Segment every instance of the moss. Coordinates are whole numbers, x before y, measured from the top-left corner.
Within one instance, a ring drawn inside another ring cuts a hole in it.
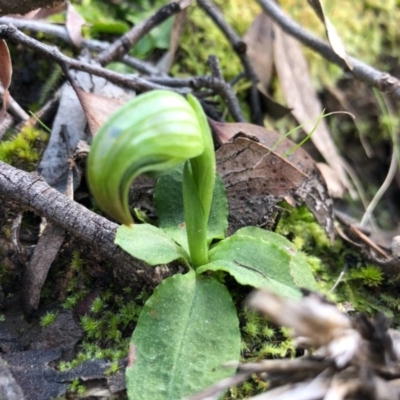
[[[38,148],[42,147],[44,142],[47,141],[47,134],[40,130],[30,127],[25,127],[17,134],[13,135],[7,140],[0,142],[0,160],[4,162],[18,166],[22,166],[26,169],[32,170],[40,158],[40,152]]]
[[[74,367],[80,364],[84,361],[96,358],[103,359],[107,359],[113,362],[108,371],[109,375],[119,369],[117,362],[128,354],[128,351],[130,338],[142,309],[144,303],[148,296],[145,292],[141,293],[137,296],[133,296],[130,290],[125,290],[121,293],[111,287],[107,290],[101,293],[92,301],[87,314],[80,317],[81,326],[84,332],[84,338],[79,350],[74,360],[70,362],[62,362],[59,366],[59,370],[66,370]],[[71,308],[71,297],[67,299],[67,306]],[[78,300],[72,303],[74,308]]]
[[[58,312],[48,312],[43,316],[42,316],[40,320],[40,325],[43,327],[41,328],[45,328],[51,325],[55,320],[58,314]]]

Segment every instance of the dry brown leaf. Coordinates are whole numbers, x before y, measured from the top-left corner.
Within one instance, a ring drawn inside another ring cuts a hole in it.
[[[82,36],[82,27],[86,22],[84,18],[79,14],[70,2],[68,2],[66,20],[66,28],[69,36],[72,42],[75,46],[80,47],[83,39]]]
[[[332,201],[329,195],[324,181],[310,156],[301,148],[289,152],[296,144],[274,132],[259,126],[243,123],[222,123],[209,120],[211,126],[216,135],[223,144],[216,154],[218,171],[225,183],[230,206],[230,219],[234,229],[250,224],[260,225],[276,203],[288,196],[292,196],[306,204],[317,220],[325,229],[329,237],[333,240],[333,216]]]
[[[327,16],[326,16],[321,3],[319,0],[308,0],[309,3],[314,10],[321,21],[324,24],[328,40],[332,49],[346,64],[351,71],[353,67],[348,57],[343,43],[335,28]]]
[[[316,118],[322,115],[323,110],[310,76],[306,60],[299,43],[293,38],[282,31],[279,26],[275,25],[274,30],[275,34],[274,49],[274,60],[280,84],[287,104],[292,110],[292,114],[301,125],[303,130],[308,134],[314,129],[316,122]],[[337,150],[324,119],[321,119],[311,137],[312,142],[328,163],[336,173],[343,186],[350,191],[351,196],[356,196],[347,176],[342,159]]]
[[[268,87],[270,83],[273,69],[273,24],[271,19],[264,13],[260,13],[255,19],[246,33],[243,38],[243,40],[246,44],[247,48],[246,53],[263,89],[267,91]]]
[[[124,104],[124,102],[120,100],[92,93],[89,93],[78,88],[77,93],[83,109],[87,119],[90,131],[93,136],[97,133],[98,129],[103,125],[111,114]]]
[[[260,13],[255,19],[243,38],[243,40],[246,44],[247,48],[246,54],[258,79],[257,88],[261,95],[262,101],[270,117],[277,119],[282,118],[290,112],[290,109],[278,103],[269,95],[268,91],[273,71],[273,24],[271,18],[264,13]]]
[[[12,66],[11,59],[8,47],[6,43],[3,39],[0,39],[0,82],[4,89],[2,101],[2,108],[0,111],[0,120],[2,120],[4,116],[8,106],[9,94],[8,90],[11,83],[12,75]]]

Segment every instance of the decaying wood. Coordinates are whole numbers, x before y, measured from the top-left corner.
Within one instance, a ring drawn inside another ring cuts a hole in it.
[[[38,173],[26,173],[0,161],[0,196],[3,196],[3,201],[11,200],[16,202],[40,215],[45,217],[81,240],[104,257],[113,260],[114,274],[123,281],[134,285],[146,282],[153,283],[161,278],[155,273],[155,269],[148,266],[142,262],[134,259],[119,248],[113,243],[118,225],[90,211],[78,203],[70,200],[64,195],[49,186]]]

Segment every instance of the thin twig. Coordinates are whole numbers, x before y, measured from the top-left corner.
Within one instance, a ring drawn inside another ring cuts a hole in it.
[[[389,170],[386,176],[384,181],[378,190],[369,204],[360,222],[360,226],[365,226],[371,218],[372,214],[376,207],[379,202],[390,186],[398,170],[398,166],[395,151],[393,151],[390,164]]]
[[[108,63],[119,59],[128,52],[130,48],[134,46],[138,41],[155,27],[162,23],[173,15],[179,13],[182,9],[179,3],[175,2],[171,2],[158,10],[151,16],[132,28],[132,29],[116,41],[107,49],[100,53],[96,60],[102,65],[107,65]]]
[[[127,87],[139,92],[144,92],[157,89],[170,89],[170,87],[154,83],[150,80],[135,76],[128,76],[120,74],[86,62],[76,60],[66,56],[55,47],[45,45],[21,32],[13,26],[0,25],[0,37],[5,38],[25,46],[52,59],[59,64],[64,71],[68,68],[84,71],[104,78],[122,87]],[[205,87],[213,89],[225,100],[227,107],[233,118],[237,121],[245,121],[241,111],[239,102],[227,83],[213,77],[201,77],[199,78],[193,78],[187,81],[193,87]],[[186,94],[189,92],[189,88],[175,89],[177,93]],[[165,84],[169,80],[164,80]],[[170,81],[176,83],[176,80]]]
[[[258,0],[264,12],[270,16],[284,31],[293,36],[305,45],[320,54],[329,61],[337,65],[346,70],[348,69],[343,60],[333,52],[330,46],[307,31],[287,16],[273,0]],[[351,72],[355,78],[368,84],[378,89],[383,92],[392,92],[398,98],[400,98],[400,81],[388,73],[378,70],[364,63],[353,57],[348,57],[353,68]]]
[[[229,111],[230,110],[233,117],[237,122],[246,122],[246,120],[242,113],[239,103],[237,101],[236,97],[231,88],[230,85],[225,82],[220,66],[218,58],[214,55],[210,55],[208,62],[214,78],[216,78],[212,81],[217,83],[216,88],[219,94],[223,99],[228,106]]]
[[[9,17],[0,17],[0,24],[12,25],[19,29],[28,30],[34,32],[40,32],[60,39],[69,44],[73,45],[68,33],[64,26],[47,23],[40,21],[31,20]],[[148,62],[143,61],[131,56],[124,55],[120,61],[133,68],[142,74],[152,76],[161,76],[165,75],[156,68],[155,66]],[[100,52],[110,48],[110,43],[91,39],[83,39],[81,46],[95,52]]]
[[[0,38],[8,39],[16,43],[21,44],[43,55],[52,59],[60,65],[61,67],[66,66],[70,68],[83,71],[95,75],[100,76],[122,87],[127,87],[139,92],[144,92],[156,89],[168,89],[166,87],[154,84],[142,78],[135,76],[127,76],[82,61],[78,61],[62,54],[57,48],[43,44],[36,40],[24,34],[12,26],[0,25]]]
[[[246,54],[247,46],[234,30],[227,24],[220,10],[209,0],[197,0],[198,5],[203,9],[220,29],[225,36],[240,59],[246,74],[246,75],[251,82],[251,106],[253,114],[252,118],[253,122],[259,125],[263,126],[263,117],[261,107],[260,99],[257,86],[258,79]]]
[[[29,117],[29,116],[15,100],[10,94],[8,98],[7,110],[15,116],[24,121],[30,118]],[[0,96],[1,98],[4,92],[4,88],[0,85]]]
[[[332,287],[328,292],[328,294],[330,294],[334,292],[339,285],[343,280],[345,275],[347,272],[347,265],[345,265],[343,269],[339,275],[335,283]]]

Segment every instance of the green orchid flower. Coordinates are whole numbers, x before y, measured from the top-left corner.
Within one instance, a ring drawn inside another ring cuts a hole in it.
[[[185,161],[201,155],[204,151],[204,137],[199,119],[193,106],[182,96],[173,92],[164,90],[156,90],[138,96],[117,110],[100,129],[93,141],[88,160],[88,179],[90,188],[98,204],[105,212],[118,221],[126,225],[130,225],[134,222],[129,211],[128,198],[129,188],[135,178],[142,173],[157,177],[169,171]]]

